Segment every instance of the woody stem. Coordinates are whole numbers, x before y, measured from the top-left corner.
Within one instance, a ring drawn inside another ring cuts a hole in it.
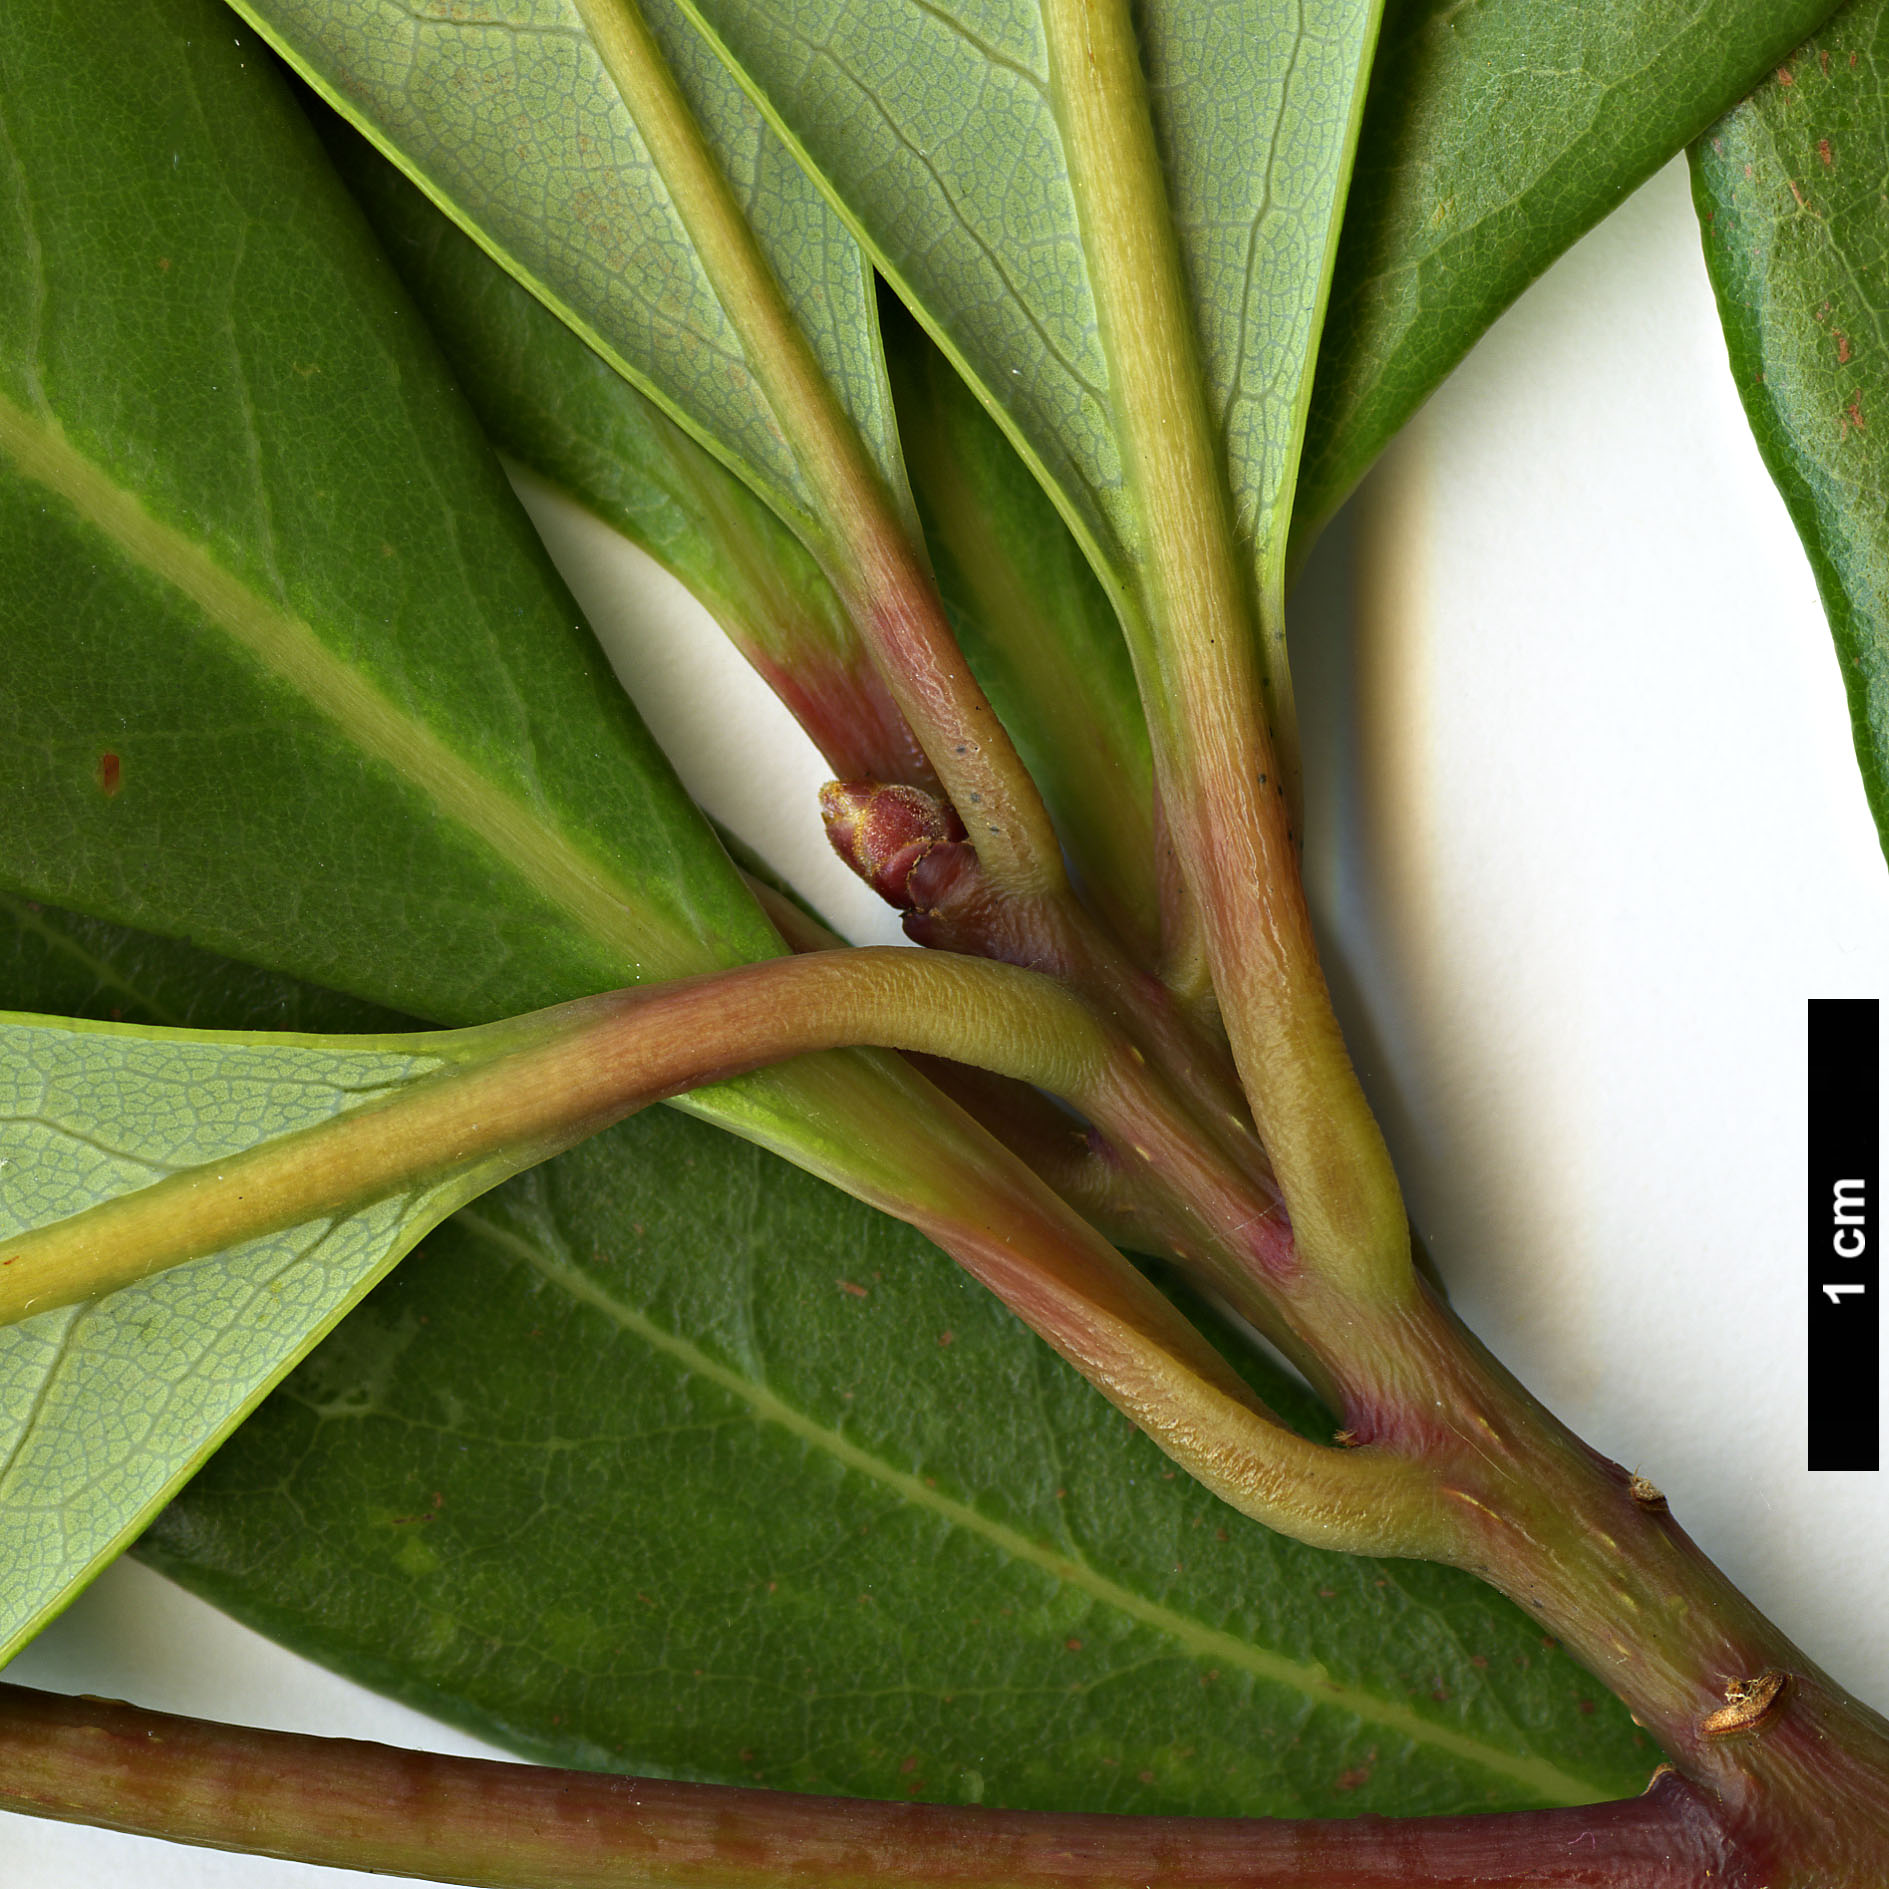
[[[1693,1889],[1706,1879],[1731,1889],[1752,1883],[1710,1802],[1673,1775],[1631,1802],[1503,1816],[1351,1821],[1204,1819],[1045,1814],[802,1796],[751,1789],[634,1779],[396,1750],[382,1746],[202,1723],[120,1704],[0,1687],[0,1808],[243,1852],[505,1889],[1029,1889],[1138,1889],[1157,1880],[1175,1889],[1523,1889]]]

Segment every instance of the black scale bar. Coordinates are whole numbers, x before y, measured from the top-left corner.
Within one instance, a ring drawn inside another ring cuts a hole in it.
[[[1879,999],[1809,1001],[1808,1054],[1808,1467],[1812,1470],[1879,1470],[1880,1389],[1879,1260]]]

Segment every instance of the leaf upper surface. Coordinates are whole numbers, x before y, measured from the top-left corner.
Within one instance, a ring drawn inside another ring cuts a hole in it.
[[[1293,535],[1295,562],[1378,453],[1501,311],[1562,252],[1737,99],[1834,11],[1830,0],[1582,0],[1582,4],[1544,5],[1535,0],[1388,0],[1319,360]]]
[[[9,613],[0,869],[13,884],[74,906],[192,936],[448,1021],[473,1021],[632,981],[770,954],[777,946],[706,827],[634,716],[355,210],[259,49],[206,5],[150,0],[124,8],[108,40],[54,7],[7,15],[0,190],[11,225],[0,258],[0,587]]]
[[[1693,149],[1694,194],[1738,390],[1764,457],[1806,545],[1835,639],[1864,783],[1879,834],[1889,851],[1889,443],[1889,242],[1884,241],[1883,180],[1889,166],[1889,9],[1881,0],[1850,5],[1743,104],[1713,126]]]

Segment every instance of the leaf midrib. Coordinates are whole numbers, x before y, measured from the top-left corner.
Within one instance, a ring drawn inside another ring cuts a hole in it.
[[[1545,1803],[1578,1805],[1600,1801],[1609,1793],[1544,1759],[1520,1757],[1464,1732],[1436,1724],[1397,1701],[1334,1680],[1318,1662],[1293,1660],[1197,1621],[1140,1594],[897,1468],[796,1408],[773,1391],[743,1376],[615,1297],[573,1264],[470,1209],[463,1209],[456,1223],[523,1262],[573,1299],[747,1405],[754,1415],[907,1501],[1026,1564],[1178,1642],[1188,1656],[1297,1692],[1315,1705],[1349,1713],[1366,1723],[1482,1768],[1538,1795]]]
[[[35,417],[0,396],[0,453],[30,479],[61,496],[129,560],[186,597],[220,630],[369,754],[425,796],[450,820],[479,839],[533,889],[580,924],[591,937],[625,954],[627,970],[643,978],[679,975],[702,968],[701,955],[682,934],[637,912],[637,896],[538,813],[493,785],[426,725],[405,712],[325,646],[307,622],[256,592],[178,529],[155,518],[141,500],[70,443],[56,419]]]

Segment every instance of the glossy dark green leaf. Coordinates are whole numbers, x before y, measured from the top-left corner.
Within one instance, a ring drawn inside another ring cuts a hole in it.
[[[1293,530],[1295,563],[1377,454],[1502,310],[1565,249],[1704,128],[1835,10],[1829,0],[1483,0],[1387,0],[1317,373]]]
[[[1889,171],[1889,7],[1881,0],[1859,0],[1700,140],[1693,153],[1695,197],[1738,390],[1760,447],[1806,545],[1835,638],[1865,789],[1885,849],[1889,851],[1889,436],[1889,222],[1885,221],[1884,177]]]
[[[0,869],[14,885],[65,904],[181,934],[447,1021],[522,1010],[552,998],[770,953],[774,946],[726,860],[625,701],[363,224],[254,39],[206,2],[140,0],[99,35],[77,3],[10,10],[4,20],[4,238],[0,246],[0,585],[7,613]]]

